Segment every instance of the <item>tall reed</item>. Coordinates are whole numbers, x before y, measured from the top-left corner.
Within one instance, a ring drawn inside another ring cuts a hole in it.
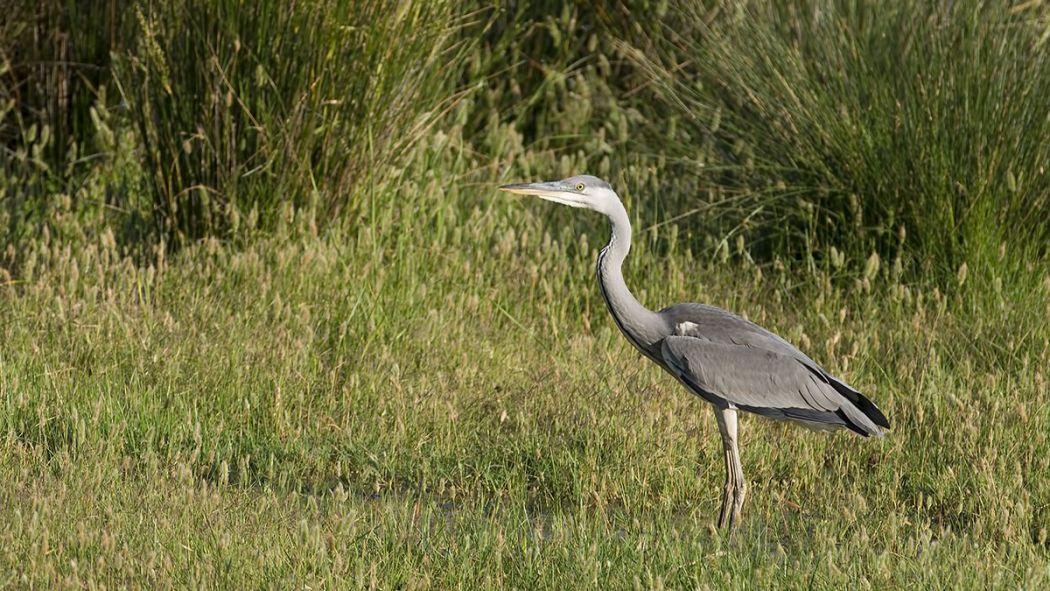
[[[401,153],[440,116],[449,99],[448,68],[455,67],[464,44],[454,42],[459,19],[451,2],[319,1],[245,3],[237,0],[177,0],[173,2],[142,2],[135,7],[139,43],[119,65],[118,77],[143,143],[156,201],[156,222],[175,243],[235,226],[254,208],[260,225],[272,222],[282,202],[304,205],[315,201],[328,218],[357,211],[364,186],[381,179]]]
[[[672,0],[664,16],[624,35],[634,61],[649,72],[667,120],[678,124],[675,139],[661,148],[703,190],[688,199],[723,202],[733,225],[747,221],[772,252],[828,251],[832,245],[860,258],[873,250],[891,256],[901,245],[929,267],[954,275],[962,262],[996,264],[1003,246],[1019,257],[1039,256],[1050,237],[1050,173],[1046,170],[1050,157],[1050,46],[1046,42],[1050,12],[1034,3],[1016,6],[970,0],[949,3],[906,0],[884,3],[826,0],[789,3],[733,3]]]

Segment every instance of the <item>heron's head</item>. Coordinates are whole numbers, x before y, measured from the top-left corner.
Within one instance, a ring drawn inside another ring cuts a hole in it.
[[[574,207],[586,208],[605,213],[609,212],[612,206],[619,203],[619,199],[608,183],[596,177],[588,175],[579,175],[556,181],[502,185],[500,190],[523,195],[534,195],[542,199]]]

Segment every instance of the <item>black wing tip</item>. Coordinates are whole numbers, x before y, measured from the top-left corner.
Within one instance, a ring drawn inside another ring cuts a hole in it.
[[[843,410],[839,410],[834,413],[841,418],[845,427],[857,434],[865,438],[872,437],[880,438],[885,436],[885,433],[879,429],[857,424],[857,423],[849,418]],[[883,421],[888,424],[876,423],[879,427],[889,428],[888,421]],[[874,420],[868,413],[864,413],[868,418]]]
[[[857,395],[859,399],[856,403],[856,406],[870,419],[877,425],[887,429],[891,428],[889,420],[881,410],[872,402],[869,399],[858,393]]]
[[[889,420],[881,410],[869,399],[859,392],[833,376],[822,371],[817,374],[820,375],[837,391],[855,406],[877,426],[888,429],[891,428]]]

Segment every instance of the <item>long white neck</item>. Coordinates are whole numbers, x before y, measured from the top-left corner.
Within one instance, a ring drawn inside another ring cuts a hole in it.
[[[604,211],[611,221],[611,236],[608,244],[599,254],[597,271],[599,284],[603,296],[618,327],[633,345],[646,354],[659,356],[656,344],[672,331],[666,321],[658,314],[642,305],[629,290],[624,280],[622,272],[622,264],[630,250],[631,242],[631,227],[627,212],[617,198]]]

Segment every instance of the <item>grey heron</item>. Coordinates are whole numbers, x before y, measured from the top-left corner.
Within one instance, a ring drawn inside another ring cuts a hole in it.
[[[732,529],[738,521],[747,490],[738,448],[738,409],[818,429],[846,428],[863,437],[882,436],[881,428],[889,428],[888,419],[870,400],[781,337],[737,315],[711,305],[692,303],[676,304],[658,311],[647,309],[635,298],[625,283],[621,267],[631,247],[631,226],[623,203],[608,183],[594,176],[582,175],[557,181],[503,185],[500,190],[527,195],[573,207],[591,209],[609,217],[612,236],[597,258],[597,275],[600,291],[618,328],[634,347],[677,379],[689,391],[713,405],[722,441],[726,478],[718,527]]]

